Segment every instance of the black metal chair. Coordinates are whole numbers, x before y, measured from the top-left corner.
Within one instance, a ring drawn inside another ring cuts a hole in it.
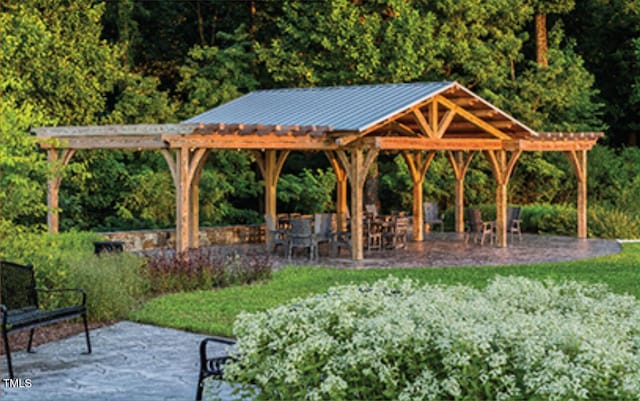
[[[78,317],[83,317],[88,355],[92,352],[87,321],[86,294],[84,290],[75,288],[71,289],[56,289],[48,290],[36,288],[33,266],[29,265],[22,265],[5,261],[0,261],[1,301],[0,307],[2,324],[2,333],[10,378],[14,378],[8,334],[15,331],[30,329],[27,351],[32,352],[32,344],[35,328]],[[52,310],[41,309],[38,300],[38,292],[75,292],[82,298],[79,303]]]

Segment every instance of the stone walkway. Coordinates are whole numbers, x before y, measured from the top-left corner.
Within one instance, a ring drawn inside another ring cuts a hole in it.
[[[93,354],[82,354],[86,349],[84,333],[38,347],[35,354],[29,354],[23,351],[12,354],[15,378],[31,380],[31,388],[11,388],[3,381],[0,399],[4,401],[16,400],[63,401],[98,400],[102,401],[123,400],[141,401],[146,400],[194,400],[199,368],[199,344],[204,335],[124,321],[91,331]],[[234,399],[230,386],[223,384],[214,398],[224,400]],[[2,379],[7,378],[6,357],[2,355]],[[209,352],[219,352],[212,346]],[[220,353],[225,349],[220,347]]]

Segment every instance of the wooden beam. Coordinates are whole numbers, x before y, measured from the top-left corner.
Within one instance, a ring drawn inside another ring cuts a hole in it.
[[[576,175],[578,185],[577,186],[577,234],[578,238],[587,238],[587,177],[587,150],[581,150],[577,151],[574,150],[565,152],[570,161]]]
[[[496,182],[496,241],[498,247],[507,247],[507,208],[508,204],[507,195],[507,188],[509,179],[523,150],[518,150],[512,153],[508,158],[507,150],[500,150],[496,151],[488,150],[484,152],[492,168]]]
[[[419,135],[409,127],[406,125],[396,121],[390,123],[390,127],[394,130],[399,132],[400,133],[413,137],[417,137],[421,135]]]
[[[424,160],[421,152],[415,152],[403,151],[402,154],[407,164],[413,184],[413,237],[414,241],[422,241],[424,237],[424,220],[422,202],[423,204],[423,184],[426,172],[435,156],[436,152],[432,151],[426,153]]]
[[[464,138],[454,138],[450,139],[446,138],[398,137],[374,137],[364,138],[360,143],[366,147],[374,147],[383,150],[405,150],[409,149],[414,150],[476,150],[495,149],[493,150],[503,149],[503,141],[491,138],[474,139]]]
[[[456,181],[455,184],[455,214],[454,219],[455,231],[461,234],[464,230],[464,179],[470,164],[475,154],[476,153],[472,151],[465,154],[463,151],[447,151],[447,156],[453,169]]]
[[[347,226],[347,213],[348,209],[347,196],[347,173],[334,151],[326,151],[325,153],[333,169],[336,176],[336,201],[337,223],[337,227],[338,231],[345,231]]]
[[[57,149],[53,148],[47,150],[47,154],[48,162],[52,171],[52,177],[47,180],[47,219],[48,231],[51,233],[59,233],[59,191],[62,176],[61,169],[68,164],[76,149],[64,149],[60,151]]]
[[[477,125],[469,122],[456,121],[452,123],[450,128],[453,130],[459,130],[466,131],[479,128]],[[486,122],[495,128],[500,129],[510,129],[516,126],[514,122],[506,120],[501,120],[497,121]]]
[[[459,115],[483,130],[499,139],[507,140],[511,139],[511,137],[498,129],[494,127],[485,121],[475,116],[472,112],[468,111],[459,105],[442,96],[436,96],[437,101],[450,110],[453,111]]]
[[[444,134],[450,126],[454,117],[455,117],[455,112],[451,110],[448,110],[444,115],[440,121],[438,125],[438,129],[436,135],[437,138],[442,138]]]
[[[417,124],[420,130],[425,137],[432,137],[430,138],[436,137],[436,133],[434,132],[432,128],[427,122],[427,121],[422,113],[419,108],[413,108],[412,113],[413,117]]]
[[[433,134],[432,137],[435,137],[438,130],[438,98],[436,97],[430,102],[428,106],[429,122],[430,127]]]
[[[243,136],[231,135],[222,136],[218,135],[207,135],[193,134],[182,136],[163,136],[162,139],[168,143],[169,147],[173,148],[185,146],[200,148],[225,149],[272,150],[334,150],[340,148],[335,142],[328,138],[323,137],[301,136],[256,135],[247,135]]]

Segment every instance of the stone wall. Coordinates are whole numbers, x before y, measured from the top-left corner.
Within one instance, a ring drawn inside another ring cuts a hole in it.
[[[227,245],[249,243],[259,243],[264,242],[265,229],[264,225],[235,225],[233,226],[201,227],[199,234],[200,246],[223,245]],[[175,229],[163,229],[158,230],[145,230],[133,231],[111,232],[99,233],[105,237],[105,241],[119,241],[124,243],[125,250],[130,251],[137,251],[175,247]]]

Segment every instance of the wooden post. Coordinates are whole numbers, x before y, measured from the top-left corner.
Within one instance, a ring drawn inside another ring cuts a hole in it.
[[[565,152],[569,159],[572,165],[577,178],[577,234],[578,238],[587,238],[587,158],[587,150],[573,150]]]
[[[346,219],[348,203],[347,202],[347,173],[343,166],[340,163],[335,153],[331,151],[326,151],[325,154],[329,160],[336,176],[336,201],[337,227],[338,231],[345,231],[347,226],[346,223],[347,219]]]
[[[60,155],[57,148],[49,148],[47,151],[47,156],[52,172],[52,176],[47,181],[47,219],[48,231],[51,233],[59,233],[59,190],[61,183],[61,175],[60,171],[61,167],[67,164],[72,156],[75,152],[75,149],[66,149],[61,151],[62,160],[59,163]]]
[[[258,151],[254,152],[255,157],[263,177],[265,188],[265,214],[271,217],[274,222],[276,221],[277,209],[277,183],[285,161],[291,151],[281,151],[279,155],[277,150],[267,150],[260,152]],[[267,235],[265,239],[268,246],[271,242],[271,239]]]
[[[199,183],[205,163],[210,153],[210,149],[198,149],[193,155],[190,168],[190,173],[193,169],[190,186],[190,209],[189,211],[190,219],[189,248],[199,248]]]
[[[350,157],[347,157],[346,152],[341,150],[335,152],[347,173],[351,186],[351,233],[352,255],[352,260],[361,260],[364,258],[363,241],[363,229],[362,225],[363,215],[363,200],[364,196],[363,191],[368,169],[374,161],[379,153],[379,149],[370,149],[365,156],[362,148],[350,149]]]
[[[163,149],[162,153],[169,166],[174,182],[176,190],[176,252],[181,253],[185,252],[190,248],[197,248],[199,245],[199,181],[206,158],[209,153],[209,149],[198,149],[193,152],[187,147],[175,148],[175,158],[168,149]]]
[[[485,154],[492,168],[496,182],[496,245],[499,247],[507,247],[507,208],[508,204],[507,197],[507,188],[509,179],[517,161],[522,152],[521,150],[514,151],[508,160],[507,150],[497,150],[499,151],[487,150]]]
[[[463,151],[447,151],[447,156],[452,166],[456,180],[455,185],[455,232],[460,233],[464,232],[464,178],[475,152],[468,152],[465,158]]]
[[[188,181],[189,161],[189,148],[183,147],[176,150],[176,175],[177,179],[176,186],[176,252],[183,253],[187,251],[189,246],[189,228],[190,186]]]
[[[421,152],[412,153],[405,150],[402,154],[408,167],[413,184],[413,241],[422,241],[424,237],[423,195],[423,185],[426,173],[435,155],[434,151],[428,151],[423,161]]]

